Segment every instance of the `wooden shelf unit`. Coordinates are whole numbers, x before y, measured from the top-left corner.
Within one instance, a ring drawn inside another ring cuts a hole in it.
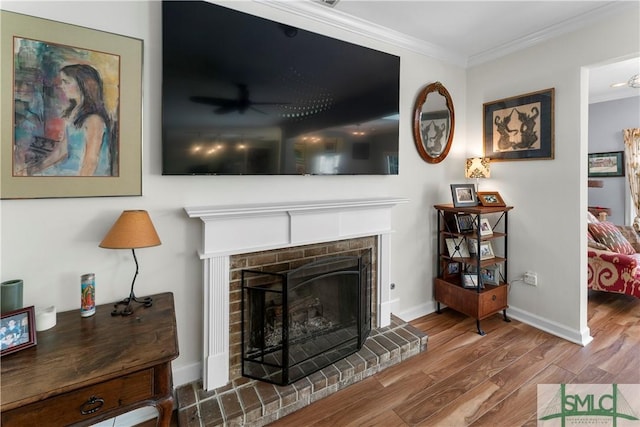
[[[514,207],[488,207],[480,206],[460,208],[450,204],[442,204],[433,206],[437,211],[437,223],[438,237],[437,241],[438,261],[438,271],[437,276],[434,280],[434,299],[436,300],[439,314],[441,303],[457,311],[476,319],[477,328],[479,335],[486,335],[479,324],[481,320],[502,311],[504,320],[510,321],[506,313],[508,306],[508,284],[506,280],[508,269],[508,213]],[[475,254],[480,254],[480,247],[483,242],[502,242],[501,252],[494,257],[483,260],[473,254],[469,257],[452,256],[448,252],[445,238],[461,239],[468,243],[470,239],[474,239],[476,246]],[[462,273],[474,267],[479,276],[480,270],[496,264],[503,266],[496,284],[483,283],[482,286],[467,288],[462,285]],[[457,229],[452,229],[446,217],[457,214],[469,214],[473,216],[474,231],[459,233]],[[493,219],[491,235],[483,236],[480,232],[480,225],[482,217]],[[448,263],[460,263],[460,270],[457,274],[444,273]]]

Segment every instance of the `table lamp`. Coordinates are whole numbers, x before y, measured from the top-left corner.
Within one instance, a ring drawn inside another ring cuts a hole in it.
[[[485,157],[486,158],[467,158],[466,162],[465,173],[465,178],[476,178],[476,191],[478,191],[479,185],[479,178],[490,178],[490,159]]]
[[[134,302],[145,305],[143,307],[150,307],[152,304],[152,297],[137,298],[134,293],[134,287],[136,278],[138,274],[138,263],[135,252],[135,248],[143,248],[161,245],[161,242],[147,211],[143,210],[125,210],[117,220],[99,245],[101,248],[118,249],[131,249],[136,267],[135,273],[133,278],[129,297],[115,304],[115,308],[111,314],[125,316],[133,313],[132,304]],[[122,310],[118,310],[119,305],[125,306]]]

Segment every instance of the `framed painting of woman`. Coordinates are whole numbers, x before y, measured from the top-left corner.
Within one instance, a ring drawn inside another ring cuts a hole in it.
[[[2,199],[141,195],[141,157],[142,41],[109,33],[10,12],[1,11],[1,37],[0,54],[13,60],[1,64],[2,109],[14,113],[2,115],[1,170],[0,195]]]

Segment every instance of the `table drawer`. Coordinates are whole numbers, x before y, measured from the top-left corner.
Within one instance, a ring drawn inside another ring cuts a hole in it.
[[[6,412],[1,415],[3,427],[34,425],[40,426],[51,425],[58,426],[72,424],[95,417],[112,410],[137,402],[152,398],[154,394],[154,382],[153,368],[142,371],[59,395]]]

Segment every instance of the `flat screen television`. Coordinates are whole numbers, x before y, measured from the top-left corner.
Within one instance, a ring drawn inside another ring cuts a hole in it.
[[[343,41],[203,1],[164,1],[162,7],[163,24],[162,115],[163,175],[382,175],[398,173],[399,128],[398,124],[400,60],[398,56]]]

